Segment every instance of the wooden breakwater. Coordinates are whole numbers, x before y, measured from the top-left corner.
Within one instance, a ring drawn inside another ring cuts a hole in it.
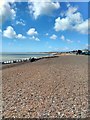
[[[58,57],[60,56],[45,56],[43,57],[37,57],[39,58],[36,57],[23,59],[15,60],[7,61],[3,62],[5,61],[0,62],[0,67],[1,65],[0,69],[3,69],[15,66],[20,65],[31,62],[34,62],[41,59],[45,59]]]

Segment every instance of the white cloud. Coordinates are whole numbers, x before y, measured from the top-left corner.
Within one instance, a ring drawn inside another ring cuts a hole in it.
[[[65,14],[65,17],[63,18],[59,18],[61,17],[56,18],[54,27],[55,31],[61,31],[70,30],[74,30],[84,34],[87,34],[88,28],[88,18],[87,20],[83,20],[83,18],[80,12],[77,12],[78,8],[76,7],[70,7],[72,6],[68,7],[68,9]]]
[[[16,21],[16,24],[19,25],[25,26],[25,22],[20,20],[21,21]]]
[[[50,35],[50,39],[54,39],[53,40],[57,39],[57,37],[54,33],[51,37]]]
[[[55,26],[54,27],[55,31],[59,31],[62,30],[63,31],[68,29],[69,27],[70,29],[69,19],[67,18],[62,18],[62,20],[59,16],[55,21]]]
[[[21,34],[18,34],[18,36],[12,26],[8,26],[6,29],[6,30],[3,31],[3,36],[7,38],[12,38],[25,39],[26,37]]]
[[[15,38],[16,37],[16,33],[12,27],[10,26],[8,26],[6,30],[3,31],[3,36],[9,38]]]
[[[36,37],[35,39],[36,41],[40,41],[40,39]]]
[[[78,9],[79,8],[75,7],[69,6],[67,11],[66,14],[68,16],[69,16],[75,13]]]
[[[67,42],[68,43],[72,43],[73,41],[69,39],[65,38],[65,36],[63,35],[61,35],[60,39]]]
[[[79,24],[77,24],[74,28],[75,30],[83,34],[88,34],[88,20],[87,20],[83,22]]]
[[[31,3],[29,5],[30,12],[34,17],[36,19],[39,17],[37,16],[44,15],[51,15],[55,9],[56,11],[60,6],[60,5],[57,1],[56,3],[52,2],[50,1],[52,0],[46,0],[48,1],[44,0],[40,1],[42,0],[37,0],[37,3],[36,0],[29,0]]]
[[[36,28],[30,28],[27,33],[29,35],[37,35],[39,33],[34,29]]]
[[[63,35],[59,38],[64,41],[65,39],[64,35]]]
[[[69,43],[72,43],[73,41],[69,39],[67,39],[65,40]]]
[[[35,40],[35,36],[33,36],[31,37],[29,38]]]
[[[32,40],[39,41],[41,40],[37,37],[33,36],[29,38]]]
[[[60,14],[61,18],[62,17],[66,14],[65,13],[63,10]]]
[[[11,8],[10,4],[4,0],[0,2],[0,18],[2,18],[2,21],[0,21],[1,22],[6,21],[4,20],[10,19],[14,19],[16,15],[16,11],[15,10]]]
[[[25,39],[26,37],[21,34],[18,34],[16,37],[16,38],[21,39]]]
[[[67,6],[68,7],[70,7],[70,3],[68,1]]]

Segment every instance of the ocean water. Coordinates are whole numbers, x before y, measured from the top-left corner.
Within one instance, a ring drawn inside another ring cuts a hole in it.
[[[34,57],[39,57],[48,56],[52,56],[52,54],[44,53],[3,53],[1,54],[0,52],[0,62],[5,61],[3,62],[8,61],[17,60],[22,59],[26,59]]]

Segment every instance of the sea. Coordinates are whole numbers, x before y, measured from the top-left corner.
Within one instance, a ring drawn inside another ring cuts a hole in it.
[[[46,53],[42,53],[32,52],[27,53],[23,52],[25,53],[0,53],[0,62],[12,61],[13,60],[27,59],[35,57],[37,58],[47,56],[52,56],[53,54]]]

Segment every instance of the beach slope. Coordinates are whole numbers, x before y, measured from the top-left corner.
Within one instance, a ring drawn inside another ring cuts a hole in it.
[[[88,102],[88,56],[87,56],[86,56],[66,55],[68,56],[59,56],[61,57],[43,59],[36,61],[32,63],[30,62],[12,67],[3,69],[2,72],[2,82],[3,102],[4,100],[3,109],[3,116],[5,117],[30,118],[35,118],[52,117],[50,118],[57,117],[61,117],[59,118],[66,117],[66,118],[73,117],[71,118],[78,117],[76,118],[81,117],[83,118],[87,116]]]

